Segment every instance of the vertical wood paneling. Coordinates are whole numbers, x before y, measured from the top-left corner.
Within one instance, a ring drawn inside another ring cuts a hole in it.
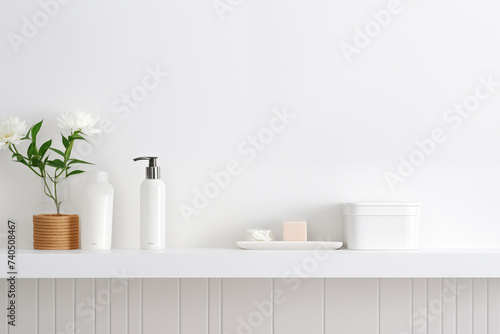
[[[109,286],[110,280],[105,278],[100,278],[95,280],[95,316],[96,334],[110,334],[110,285]]]
[[[343,279],[325,279],[325,334],[332,334],[359,333],[368,334],[378,334],[379,324],[379,279],[341,278]]]
[[[15,327],[9,325],[9,334],[17,334],[36,333],[37,329],[37,279],[16,279],[16,323]]]
[[[427,293],[428,297],[427,312],[427,322],[428,334],[442,334],[442,319],[443,313],[442,290],[442,279],[438,278],[429,278],[427,284],[428,282],[428,289]]]
[[[411,279],[399,279],[387,278],[385,279],[380,279],[380,334],[411,333],[411,311],[412,303],[411,299],[412,295],[411,283]]]
[[[143,306],[142,301],[142,279],[134,279],[128,279],[128,332],[131,334],[142,334],[142,310]]]
[[[172,333],[179,333],[179,279],[142,279],[143,309],[142,315],[143,319],[143,334]]]
[[[221,278],[210,278],[209,281],[209,321],[209,334],[221,334],[222,326],[221,319],[222,321],[222,314],[221,312],[222,304]]]
[[[473,333],[487,333],[488,329],[488,304],[487,279],[480,278],[478,279],[473,279]]]
[[[423,278],[412,279],[412,320],[413,334],[427,334],[427,305],[428,301],[427,294],[427,280]]]
[[[85,279],[75,279],[75,315],[76,327],[75,333],[86,334],[95,334],[95,288],[94,284],[95,280],[87,278]]]
[[[55,333],[55,279],[38,279],[38,329],[40,334],[47,333]]]
[[[0,279],[0,307],[2,311],[0,318],[0,333],[7,333],[7,325],[8,327],[7,317],[3,315],[7,315],[8,315],[8,312],[4,314],[2,310],[7,310],[8,303],[7,292],[8,288],[7,287],[7,281],[4,279]]]
[[[442,293],[443,307],[442,324],[443,334],[456,334],[456,324],[457,298],[456,279],[450,278],[442,278]]]
[[[128,322],[127,317],[127,279],[121,278],[110,278],[110,291],[111,295],[110,310],[110,334],[127,334],[127,326]]]
[[[17,310],[16,327],[7,328],[7,317],[0,318],[0,333],[18,334],[33,333],[45,334],[54,333],[103,334],[117,333],[152,334],[156,333],[213,334],[251,333],[255,334],[314,333],[321,334],[352,333],[375,334],[473,334],[500,333],[500,279],[352,279],[149,279],[136,279],[122,280],[112,279],[17,279]],[[7,280],[0,282],[0,299],[5,310],[7,306]]]
[[[295,332],[299,333],[318,334],[323,334],[324,330],[324,302],[323,279],[304,279],[296,290],[292,290],[292,286],[283,279],[274,279],[274,286],[273,300],[274,306],[274,334],[286,334]],[[260,305],[264,310],[269,307],[271,312],[273,304],[269,303],[268,305]]]
[[[500,333],[500,279],[495,278],[493,279],[488,279],[488,334]]]
[[[181,279],[180,288],[180,334],[208,334],[208,279],[192,278]]]
[[[473,292],[472,279],[461,278],[456,280],[457,296],[457,334],[471,334],[473,330],[472,316],[473,312],[472,308],[473,302]]]
[[[264,334],[272,334],[272,315],[265,311],[259,310],[259,305],[268,301],[272,301],[272,279],[222,279],[222,310],[223,316],[222,323],[223,333],[241,333]]]
[[[56,333],[74,333],[75,325],[75,307],[74,309],[75,301],[75,279],[69,278],[62,279],[56,279],[55,286],[55,317]]]

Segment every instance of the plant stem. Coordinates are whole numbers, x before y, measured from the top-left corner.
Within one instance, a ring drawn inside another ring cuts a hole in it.
[[[58,201],[57,186],[58,181],[56,176],[54,179],[54,200],[56,205],[57,213],[58,214],[60,214],[60,202]]]
[[[58,204],[57,193],[57,182],[56,182],[49,176],[43,178],[44,186],[44,193],[55,203],[57,212],[59,215],[60,211],[60,208]],[[54,186],[54,194],[52,191],[50,186],[47,181],[47,178],[51,181]]]

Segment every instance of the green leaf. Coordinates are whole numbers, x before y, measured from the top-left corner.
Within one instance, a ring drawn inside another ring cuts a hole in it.
[[[79,140],[86,140],[83,136],[75,134],[74,135],[70,135],[68,138],[68,139],[70,142],[78,139]]]
[[[72,159],[70,160],[69,161],[68,166],[69,166],[76,163],[81,164],[86,164],[95,165],[92,163],[77,159]]]
[[[36,144],[33,140],[29,146],[27,151],[28,155],[28,159],[30,159],[35,155],[37,154]]]
[[[69,161],[70,159],[71,154],[73,146],[71,141],[69,147],[69,148],[66,149],[65,155],[64,157],[65,161]]]
[[[69,146],[69,144],[68,139],[61,134],[62,138],[62,141],[65,148],[66,150]]]
[[[57,149],[53,148],[51,148],[49,149],[57,153],[63,157],[66,155],[61,151]]]
[[[17,162],[21,162],[26,160],[25,159],[22,155],[18,153],[14,153],[12,156],[13,160],[15,158]]]
[[[86,171],[80,170],[75,170],[67,174],[67,178],[68,177],[72,175],[84,173]]]
[[[33,156],[33,158],[31,160],[31,165],[38,168],[42,165],[42,160],[37,156]]]
[[[22,158],[16,158],[18,159],[14,161],[17,162],[24,164],[23,165],[29,166],[25,159],[24,158],[20,159]]]
[[[21,137],[21,140],[30,139],[30,136],[29,136],[32,131],[33,127],[32,125],[26,134],[22,139]]]
[[[47,161],[47,164],[52,167],[59,169],[66,169],[66,166],[64,162],[59,159],[54,159],[56,160],[51,160]]]
[[[49,140],[42,145],[39,150],[39,156],[43,158],[43,157],[52,144],[52,140]]]
[[[31,136],[34,142],[36,139],[36,137],[42,126],[43,120],[33,126],[31,130]]]
[[[27,166],[28,166],[28,164],[25,157],[18,153],[15,153],[15,151],[12,155],[12,159],[16,162],[18,162],[23,164]]]

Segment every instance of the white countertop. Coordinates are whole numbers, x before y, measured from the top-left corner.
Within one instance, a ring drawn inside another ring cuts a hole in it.
[[[18,250],[16,261],[17,278],[93,278],[116,277],[144,278],[157,277],[171,278],[210,277],[236,278],[301,277],[320,278],[363,277],[457,277],[500,277],[500,249],[435,249],[412,251],[356,251],[352,250],[282,251],[254,251],[235,249],[169,249],[161,251],[127,250],[95,251],[74,250],[70,251],[44,251],[32,250]],[[6,250],[0,252],[3,262],[0,266],[4,268],[0,273],[1,278],[8,277]]]

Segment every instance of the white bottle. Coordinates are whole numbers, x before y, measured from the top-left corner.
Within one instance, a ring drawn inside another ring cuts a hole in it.
[[[89,250],[111,250],[112,236],[113,203],[114,197],[114,189],[108,181],[108,173],[100,171],[89,173],[86,183],[82,191],[82,211],[80,215],[81,241],[81,248]]]
[[[141,185],[140,192],[140,241],[141,249],[165,249],[165,216],[166,194],[165,184],[160,178],[160,169],[157,165],[157,157],[140,157],[133,160],[149,160],[149,167],[146,167],[146,178]]]

